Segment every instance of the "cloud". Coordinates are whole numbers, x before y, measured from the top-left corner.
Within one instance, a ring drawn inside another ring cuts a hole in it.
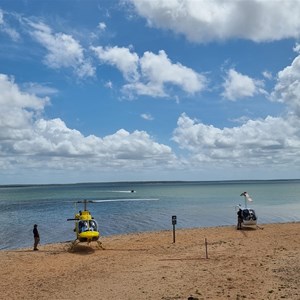
[[[263,83],[262,81],[257,80],[253,79],[246,75],[239,73],[233,69],[230,69],[227,73],[227,77],[223,85],[224,89],[222,96],[225,98],[233,101],[239,99],[247,97],[252,97],[256,94],[261,93],[266,93],[262,88],[264,84]]]
[[[291,38],[299,38],[300,34],[300,20],[299,16],[300,6],[300,1],[274,1],[262,0],[226,1],[222,0],[200,1],[188,0],[184,1],[180,0],[167,1],[151,0],[130,0],[134,6],[138,14],[147,19],[148,25],[153,27],[169,29],[177,33],[185,35],[190,41],[199,42],[207,42],[215,40],[224,40],[236,38],[248,39],[257,42],[270,41]]]
[[[17,84],[15,84],[13,76],[12,78],[4,74],[0,74],[0,103],[2,108],[6,107],[20,109],[31,109],[35,111],[42,111],[49,102],[49,98],[39,98],[32,94],[27,93],[23,93],[19,88]],[[2,112],[1,108],[0,112]]]
[[[135,53],[131,52],[129,48],[114,47],[93,47],[91,48],[97,55],[100,61],[114,66],[120,70],[128,83],[123,86],[123,92],[132,95],[146,95],[154,97],[168,97],[170,93],[168,90],[169,85],[177,87],[189,94],[194,94],[203,90],[206,84],[206,77],[179,63],[172,63],[163,49],[157,54],[147,51],[140,57]]]
[[[103,85],[107,88],[112,89],[113,87],[113,85],[112,81],[108,81]]]
[[[145,120],[150,121],[154,120],[153,116],[150,114],[143,113],[142,115],[141,113],[141,118],[143,118]]]
[[[58,93],[58,91],[56,88],[50,87],[46,84],[35,83],[33,82],[28,82],[23,85],[24,89],[27,93],[32,94],[39,96],[47,96],[54,95]]]
[[[190,163],[200,166],[210,163],[212,167],[229,165],[241,167],[252,166],[259,166],[272,167],[283,165],[296,166],[300,166],[300,159],[298,153],[300,145],[300,133],[298,129],[300,125],[300,119],[295,117],[290,117],[286,119],[280,118],[270,117],[260,120],[250,120],[238,127],[220,129],[210,125],[206,125],[190,118],[186,114],[182,114],[178,120],[177,127],[174,132],[173,140],[182,148],[190,151]]]
[[[77,76],[81,78],[94,76],[95,70],[91,63],[85,58],[84,54],[84,50],[78,41],[71,36],[63,33],[53,33],[50,27],[43,23],[39,23],[29,22],[30,27],[33,29],[31,32],[32,37],[40,43],[48,52],[45,57],[44,62],[49,68],[58,69],[64,68],[68,68],[72,69]]]
[[[20,40],[20,34],[5,21],[4,16],[4,11],[0,9],[0,32],[2,32],[8,35],[12,40],[16,42],[16,41]]]
[[[19,169],[24,167],[28,169],[40,168],[77,170],[89,170],[96,169],[101,167],[114,170],[116,166],[121,169],[140,168],[154,168],[162,165],[175,164],[177,159],[170,147],[155,142],[151,136],[145,132],[137,130],[131,133],[121,128],[115,133],[102,138],[93,135],[85,136],[75,129],[68,128],[64,121],[58,118],[47,120],[42,115],[44,108],[49,102],[49,98],[41,98],[20,90],[14,80],[6,75],[0,74],[0,104],[2,108],[0,112],[0,166],[11,171],[17,164]]]
[[[275,101],[282,102],[288,105],[290,111],[296,114],[300,117],[300,55],[298,55],[293,61],[291,65],[278,72],[277,77],[277,81],[273,92],[271,98]],[[297,50],[297,47],[294,49]]]
[[[58,119],[47,120],[40,119],[32,124],[32,138],[16,141],[13,149],[19,153],[43,156],[55,157],[64,159],[71,158],[78,158],[78,163],[82,158],[82,167],[90,158],[93,162],[97,160],[99,165],[126,165],[130,160],[135,161],[140,161],[155,160],[162,156],[172,154],[169,147],[155,143],[146,132],[140,131],[136,131],[130,133],[123,129],[119,130],[115,134],[104,137],[103,139],[92,135],[85,137],[77,130],[68,128],[62,120]]]
[[[293,49],[295,52],[300,53],[300,44],[298,43],[296,43],[295,47]]]
[[[0,73],[0,104],[1,108],[0,113],[0,138],[1,142],[0,151],[1,154],[4,150],[8,156],[12,150],[15,142],[19,139],[27,139],[32,134],[30,129],[32,121],[40,115],[44,108],[49,102],[48,97],[40,98],[34,95],[22,92],[14,82],[14,78],[8,76]]]
[[[104,31],[106,30],[106,24],[104,22],[100,22],[97,27],[99,30]]]
[[[262,74],[266,79],[271,80],[273,77],[271,72],[267,71],[263,71]]]
[[[137,70],[138,66],[138,61],[139,59],[137,54],[130,51],[130,49],[123,47],[106,47],[104,48],[100,46],[98,47],[90,47],[96,54],[100,61],[104,63],[107,63],[116,67],[123,75],[125,79],[129,81],[133,81],[138,80],[139,75]]]

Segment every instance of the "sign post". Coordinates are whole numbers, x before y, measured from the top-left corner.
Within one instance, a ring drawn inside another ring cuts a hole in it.
[[[205,249],[206,255],[206,259],[208,259],[208,255],[207,242],[207,238],[205,238]]]
[[[173,232],[173,243],[175,243],[175,226],[177,223],[177,219],[176,215],[173,215],[172,218]]]

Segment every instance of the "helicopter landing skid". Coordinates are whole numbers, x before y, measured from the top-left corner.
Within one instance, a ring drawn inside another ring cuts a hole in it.
[[[97,241],[97,245],[98,249],[102,249],[103,251],[105,248],[103,246],[101,241]]]
[[[77,239],[73,241],[70,246],[69,251],[73,251],[76,245],[77,245],[81,242]],[[103,246],[101,241],[97,241],[97,248],[100,249],[104,250],[105,248]],[[88,242],[88,246],[90,246],[91,242]]]
[[[103,246],[101,241],[97,240],[96,243],[97,241],[97,248],[100,249],[104,250],[105,248]],[[92,241],[88,241],[88,246],[91,246],[89,245],[93,242]]]
[[[75,246],[78,244],[79,244],[80,241],[76,239],[77,240],[74,240],[71,244],[69,248],[69,251],[73,251]]]

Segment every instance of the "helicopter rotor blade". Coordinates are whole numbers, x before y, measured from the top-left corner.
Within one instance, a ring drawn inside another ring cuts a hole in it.
[[[158,198],[131,198],[133,199],[127,198],[123,198],[125,199],[106,199],[96,200],[92,200],[92,202],[97,203],[114,202],[125,202],[129,201],[127,202],[134,201],[157,201],[160,199]]]
[[[76,201],[75,203],[93,203],[93,200],[78,200],[80,201]]]

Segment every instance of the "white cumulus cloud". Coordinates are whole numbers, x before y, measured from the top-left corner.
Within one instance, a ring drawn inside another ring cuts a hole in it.
[[[288,105],[291,112],[295,113],[300,117],[300,55],[298,55],[293,61],[291,65],[278,72],[276,85],[272,94],[272,99],[276,101],[283,102]]]
[[[131,133],[121,128],[115,133],[102,138],[93,135],[85,136],[77,130],[68,128],[64,121],[58,118],[48,120],[42,117],[44,108],[49,102],[49,98],[41,98],[21,90],[14,80],[6,75],[0,74],[0,103],[1,107],[0,114],[0,166],[8,170],[13,170],[16,164],[20,168],[25,165],[27,169],[42,168],[57,169],[90,170],[104,167],[115,171],[116,166],[121,169],[133,168],[152,168],[176,163],[176,157],[169,146],[157,143],[147,132],[137,130]]]
[[[128,83],[123,86],[123,91],[129,94],[146,95],[154,97],[165,97],[169,96],[168,85],[172,85],[177,87],[189,94],[194,94],[203,90],[206,84],[206,79],[204,75],[200,74],[189,68],[179,63],[173,63],[168,57],[166,53],[162,50],[157,54],[147,51],[140,57],[128,48],[120,47],[92,47],[100,61],[116,67],[121,72]]]
[[[44,61],[47,66],[54,69],[67,68],[72,69],[77,76],[81,78],[94,76],[95,72],[95,68],[94,68],[89,60],[85,58],[84,54],[84,50],[80,43],[71,36],[63,33],[53,33],[50,27],[43,23],[28,22],[32,29],[31,34],[48,52],[45,57]]]
[[[104,22],[100,22],[97,27],[102,31],[105,31],[107,26],[106,25]]]
[[[223,40],[235,38],[239,38],[248,39],[257,42],[278,40],[288,38],[299,38],[300,34],[300,20],[299,16],[300,6],[300,1],[296,0],[291,1],[269,0],[206,0],[202,1],[188,0],[130,0],[139,15],[147,19],[149,26],[171,30],[177,33],[185,35],[190,40],[196,42],[208,42],[214,40]]]
[[[139,59],[137,54],[130,51],[130,49],[123,47],[106,47],[104,48],[100,46],[98,47],[90,47],[97,55],[97,56],[101,62],[110,64],[114,66],[121,71],[125,79],[130,81],[133,80],[133,81],[138,80],[139,75],[137,70],[138,66],[138,61]]]
[[[252,97],[256,94],[261,93],[266,93],[263,89],[264,83],[261,81],[253,79],[246,75],[239,73],[235,70],[231,69],[227,72],[227,76],[223,85],[224,89],[222,96],[230,100],[235,100],[247,97]]]
[[[196,163],[201,166],[202,163],[211,163],[212,165],[227,164],[234,166],[278,166],[282,165],[299,166],[300,160],[298,153],[300,146],[300,122],[299,118],[294,117],[282,118],[268,116],[267,118],[260,120],[249,120],[240,127],[226,128],[220,129],[211,125],[207,125],[192,119],[183,113],[178,120],[177,127],[174,132],[173,140],[177,142],[182,149],[187,149],[191,155],[190,162]]]
[[[154,120],[153,116],[151,114],[143,113],[142,115],[141,113],[141,118],[143,118],[145,120],[150,121]]]

